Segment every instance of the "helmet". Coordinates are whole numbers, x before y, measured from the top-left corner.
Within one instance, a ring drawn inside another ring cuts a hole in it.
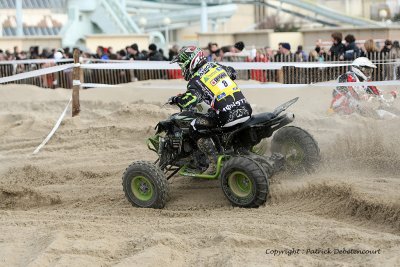
[[[54,55],[54,59],[57,60],[59,60],[63,58],[63,54],[61,52],[57,51]]]
[[[364,57],[360,57],[356,59],[355,59],[352,64],[352,71],[364,81],[368,81],[371,77],[374,68],[375,70],[376,66],[376,65],[371,62],[368,58]]]
[[[181,69],[182,69],[182,73],[186,81],[189,81],[191,77],[195,72],[198,69],[207,62],[206,58],[203,53],[202,49],[199,48],[195,46],[186,46],[179,50],[178,54],[174,57],[170,63],[178,63]]]

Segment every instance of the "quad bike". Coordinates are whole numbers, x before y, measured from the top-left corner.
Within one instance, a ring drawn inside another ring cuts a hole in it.
[[[213,138],[218,154],[216,173],[212,175],[201,174],[209,165],[207,157],[197,147],[196,143],[189,134],[189,128],[191,121],[200,115],[194,110],[184,110],[170,116],[167,120],[159,122],[156,127],[156,134],[148,139],[147,144],[149,149],[159,154],[156,162],[138,161],[134,162],[125,170],[122,180],[123,189],[127,198],[134,206],[152,208],[163,208],[167,202],[168,194],[168,180],[177,173],[181,176],[194,177],[204,179],[219,179],[223,191],[228,200],[235,206],[253,208],[258,207],[266,202],[269,191],[269,179],[278,171],[285,170],[293,173],[306,172],[312,172],[317,167],[320,160],[320,151],[317,143],[308,132],[298,127],[286,126],[294,120],[294,115],[290,113],[280,114],[296,102],[299,98],[295,98],[277,107],[273,112],[254,115],[243,123],[227,128],[218,128],[200,132],[204,136]],[[256,147],[263,139],[273,136],[270,156],[264,155],[264,150]]]
[[[347,98],[343,101],[341,103],[336,110],[329,108],[328,110],[328,114],[333,114],[346,115],[356,113],[362,116],[371,118],[376,119],[387,119],[396,118],[400,117],[400,111],[395,106],[397,95],[398,94],[396,90],[393,90],[385,97],[382,90],[378,95],[370,93],[365,93],[361,95],[360,99],[356,99],[349,93],[346,94]]]
[[[367,101],[372,107],[373,111],[371,116],[370,117],[377,119],[398,118],[400,116],[400,112],[394,105],[397,94],[397,91],[393,91],[391,92],[395,92],[393,96],[387,99],[382,96],[374,97],[369,97]]]

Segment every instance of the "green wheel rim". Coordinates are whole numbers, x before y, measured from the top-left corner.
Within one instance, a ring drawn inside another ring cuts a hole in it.
[[[131,182],[131,189],[134,196],[141,201],[146,201],[150,200],[153,196],[153,191],[154,193],[152,182],[151,184],[150,180],[143,176],[134,176]]]
[[[228,184],[232,192],[239,197],[245,197],[249,196],[252,192],[253,185],[251,180],[250,180],[246,174],[240,171],[236,171],[232,173],[231,173],[228,178]]]
[[[283,146],[282,152],[284,153],[287,163],[292,166],[296,166],[302,163],[304,159],[305,155],[304,151],[298,143],[294,141],[288,141],[290,142],[286,142]]]

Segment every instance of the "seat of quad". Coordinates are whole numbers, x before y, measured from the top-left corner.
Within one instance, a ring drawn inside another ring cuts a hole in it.
[[[275,114],[274,113],[266,112],[265,113],[261,113],[253,115],[247,120],[241,123],[228,127],[224,127],[211,129],[212,132],[218,132],[222,131],[225,132],[229,132],[240,128],[244,128],[248,126],[254,125],[260,123],[270,120],[275,117]]]
[[[275,114],[270,112],[266,112],[257,114],[251,116],[251,118],[242,124],[241,123],[241,127],[243,127],[253,125],[267,121],[268,121],[274,118],[275,116]]]

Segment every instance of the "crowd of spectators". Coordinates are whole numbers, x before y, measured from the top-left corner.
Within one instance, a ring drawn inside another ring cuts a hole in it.
[[[295,51],[288,42],[279,43],[277,49],[266,47],[256,49],[253,47],[248,49],[242,41],[238,42],[233,45],[219,47],[216,42],[210,42],[204,50],[209,61],[259,61],[263,62],[274,61],[294,61],[298,62],[309,61],[330,61],[353,60],[358,57],[363,56],[367,57],[373,60],[395,59],[400,58],[400,50],[399,41],[386,40],[382,47],[372,39],[367,40],[363,42],[356,42],[355,36],[351,34],[346,35],[343,40],[342,32],[334,32],[331,36],[331,46],[323,45],[318,41],[314,48],[308,52],[304,51],[303,46],[299,45]],[[140,50],[138,44],[134,43],[123,49],[116,51],[111,47],[98,46],[95,53],[82,52],[83,58],[89,58],[105,60],[145,60],[156,61],[171,60],[177,53],[180,47],[176,44],[170,48],[167,55],[165,55],[163,49],[159,48],[154,44],[150,44],[147,49]],[[0,49],[0,60],[46,59],[53,58],[57,59],[66,58],[72,58],[73,49],[66,48],[62,49],[49,49],[45,48],[40,51],[38,46],[33,46],[27,51],[20,51],[16,46],[12,51]]]
[[[341,32],[333,32],[331,35],[331,42],[317,42],[315,46],[307,53],[300,44],[295,50],[288,41],[280,43],[276,49],[269,47],[258,48],[245,46],[244,42],[240,41],[232,45],[219,47],[216,42],[210,42],[207,47],[203,47],[208,61],[222,62],[227,61],[268,62],[312,62],[335,61],[351,61],[358,57],[363,56],[368,58],[376,62],[383,61],[400,61],[400,48],[399,41],[395,41],[387,40],[383,42],[378,42],[372,39],[361,41],[357,41],[354,35],[348,34],[344,38]],[[94,54],[85,51],[81,51],[81,56],[88,61],[94,59],[106,61],[111,60],[138,60],[161,61],[170,61],[178,52],[180,48],[178,45],[173,45],[169,50],[167,54],[155,44],[151,44],[145,49],[140,49],[138,44],[134,43],[120,50],[116,51],[111,47],[98,46]],[[21,51],[15,46],[12,52],[8,50],[4,51],[0,49],[0,61],[9,60],[38,59],[71,59],[74,48],[43,49],[39,52],[39,47],[33,46],[27,51]],[[400,69],[397,63],[383,66],[378,79],[388,79],[399,78]],[[21,64],[20,69],[14,70],[12,74],[28,71],[27,65]],[[397,73],[395,78],[393,73]]]

